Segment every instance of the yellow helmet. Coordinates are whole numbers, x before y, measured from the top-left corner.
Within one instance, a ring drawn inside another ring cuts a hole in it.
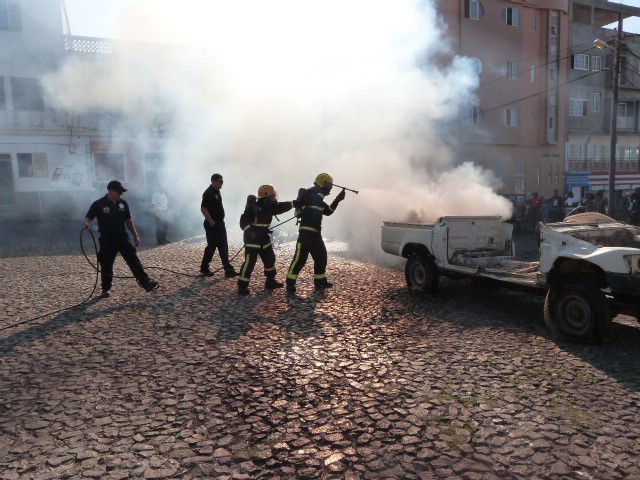
[[[333,183],[333,179],[329,174],[325,173],[320,173],[316,178],[314,182],[314,183],[320,187],[322,187],[331,186]]]
[[[258,196],[259,198],[263,198],[276,195],[276,192],[273,186],[266,184],[268,185],[263,185],[259,187],[258,192]]]

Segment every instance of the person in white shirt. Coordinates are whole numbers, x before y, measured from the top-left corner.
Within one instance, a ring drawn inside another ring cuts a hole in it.
[[[168,200],[163,186],[159,185],[156,191],[152,196],[151,203],[156,223],[156,231],[157,243],[160,245],[170,243],[167,239],[167,234],[169,225],[168,218]]]

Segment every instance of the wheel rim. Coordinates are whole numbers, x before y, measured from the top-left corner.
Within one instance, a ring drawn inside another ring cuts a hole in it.
[[[575,334],[582,334],[587,333],[591,325],[592,312],[589,303],[583,297],[571,295],[563,298],[559,305],[559,314],[564,330],[568,333]]]
[[[420,264],[415,264],[411,270],[411,277],[412,285],[417,288],[421,287],[425,284],[427,275],[424,266]]]

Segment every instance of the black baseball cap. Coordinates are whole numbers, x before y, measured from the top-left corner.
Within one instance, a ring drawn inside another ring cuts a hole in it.
[[[115,180],[108,182],[107,189],[109,190],[118,191],[116,192],[123,193],[127,191],[127,190],[121,183],[120,181]]]

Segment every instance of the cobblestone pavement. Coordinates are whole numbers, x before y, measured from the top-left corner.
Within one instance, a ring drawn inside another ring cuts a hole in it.
[[[336,287],[325,294],[314,293],[309,267],[302,271],[298,296],[288,297],[284,291],[265,292],[259,264],[248,297],[236,296],[236,283],[217,273],[213,278],[192,278],[150,269],[162,288],[148,295],[130,279],[116,279],[110,299],[93,299],[76,308],[8,329],[11,324],[85,299],[96,278],[72,239],[65,248],[3,243],[0,276],[0,478],[108,478],[338,479],[523,478],[619,479],[640,478],[640,327],[633,318],[618,317],[611,340],[601,346],[580,346],[554,341],[544,326],[541,297],[444,279],[437,296],[416,295],[405,288],[402,265],[384,267],[352,259],[341,244],[333,243],[328,272]],[[203,247],[201,238],[140,251],[143,263],[195,274]],[[277,247],[280,280],[291,257],[291,243]],[[119,257],[115,271],[129,274]]]

